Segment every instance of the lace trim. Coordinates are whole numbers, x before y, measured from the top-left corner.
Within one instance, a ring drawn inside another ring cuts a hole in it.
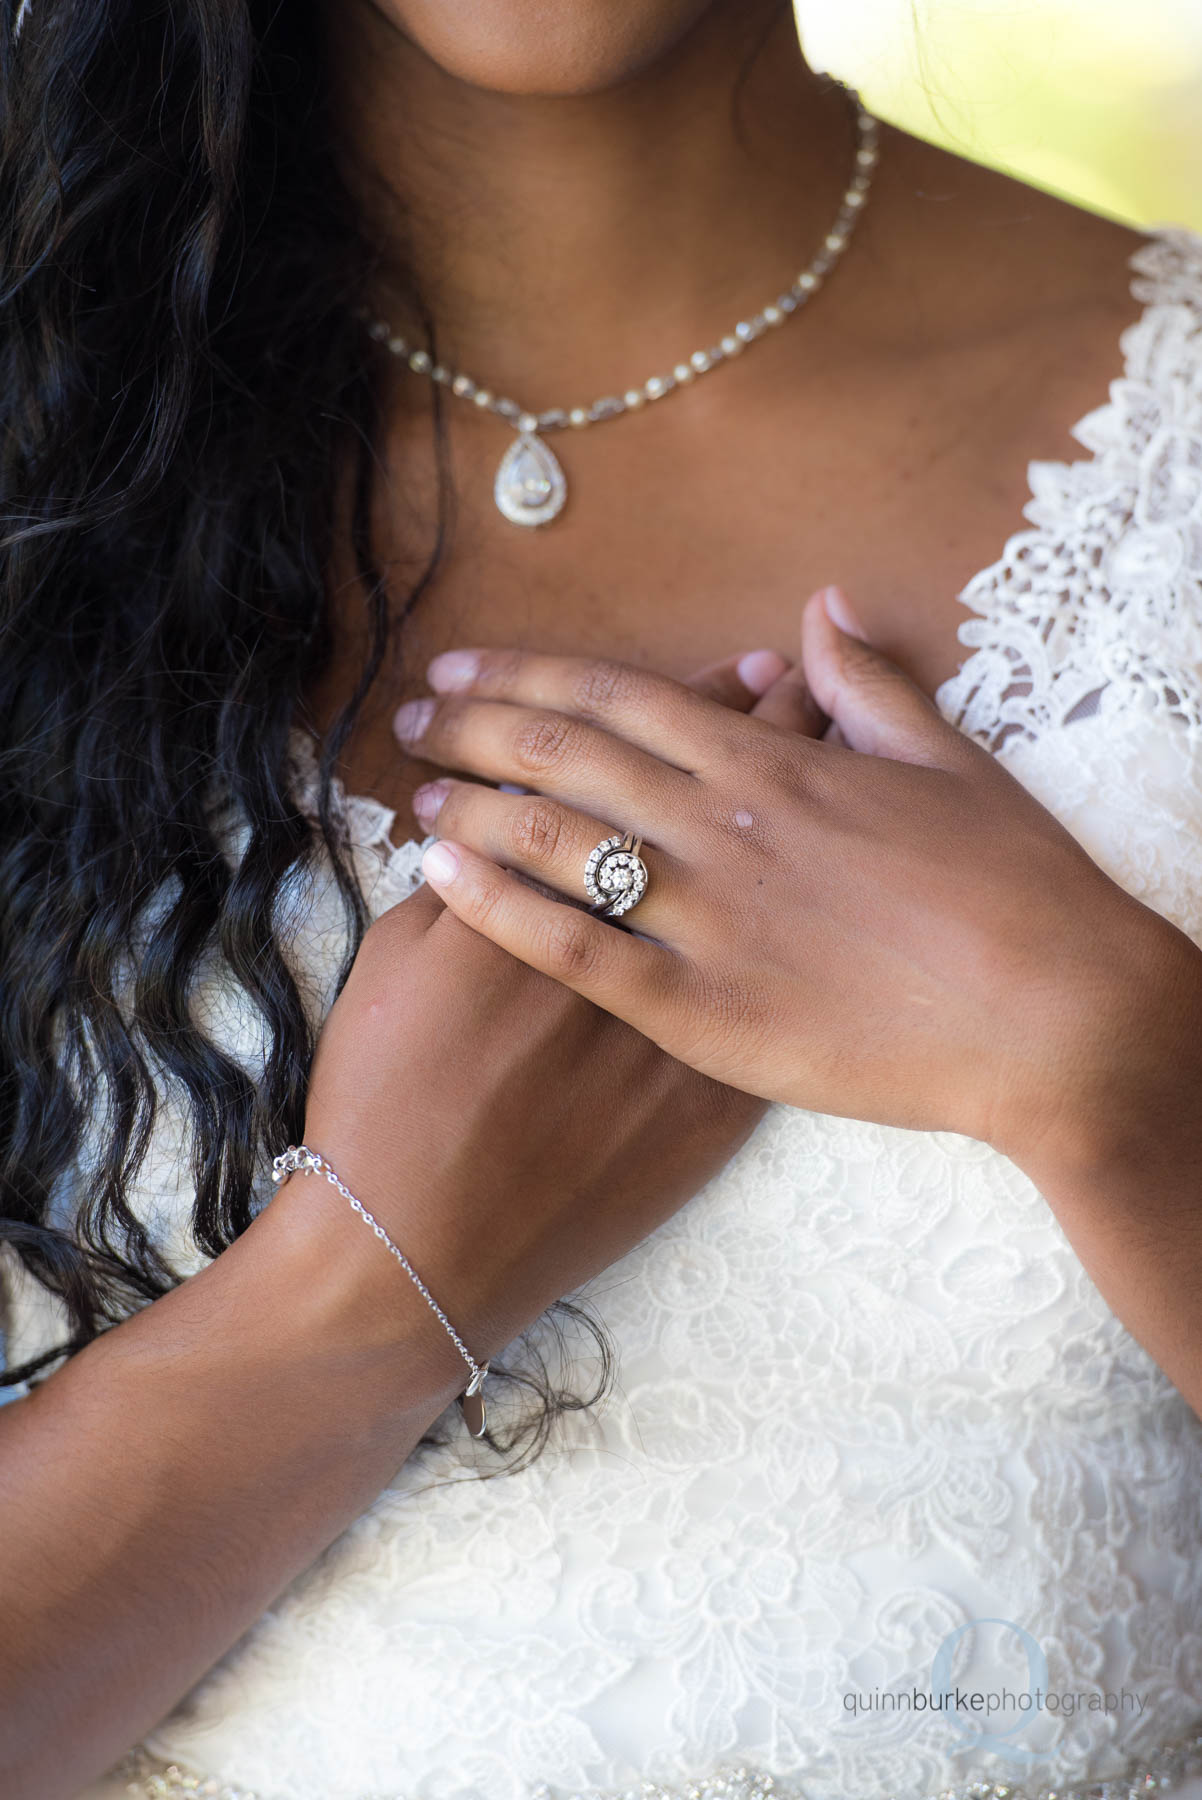
[[[935,693],[936,706],[962,731],[994,754],[1084,717],[1127,710],[1158,713],[1202,737],[1197,671],[1202,651],[1202,543],[1202,236],[1182,227],[1159,227],[1129,259],[1131,294],[1145,310],[1121,335],[1122,375],[1110,384],[1108,401],[1077,422],[1071,433],[1091,455],[1071,462],[1033,460],[1028,467],[1030,498],[1022,511],[1034,528],[1011,536],[997,561],[974,576],[957,598],[974,614],[960,622],[957,637],[974,651]]]
[[[379,860],[374,872],[385,884],[393,901],[405,898],[421,884],[420,861],[426,847],[435,841],[432,835],[420,840],[411,836],[396,842],[393,835],[397,817],[396,810],[369,796],[348,793],[340,780],[334,778],[330,786],[334,813],[344,821],[350,846]],[[319,776],[316,741],[308,731],[298,726],[292,730],[289,747],[294,769],[293,794],[300,812],[314,821],[318,815]]]
[[[1159,1747],[1146,1758],[1132,1759],[1120,1774],[1067,1787],[1026,1786],[1004,1781],[979,1780],[924,1796],[922,1800],[1145,1800],[1150,1793],[1169,1792],[1187,1778],[1202,1773],[1202,1725],[1187,1738]],[[696,1777],[670,1788],[650,1780],[618,1790],[581,1790],[569,1800],[768,1800],[808,1800],[806,1787],[739,1764],[727,1765],[708,1777]],[[117,1778],[129,1777],[126,1793],[133,1800],[178,1800],[184,1796],[203,1796],[207,1800],[260,1800],[254,1791],[207,1777],[184,1773],[176,1763],[165,1766],[136,1749],[113,1771]],[[529,1792],[529,1800],[559,1800],[554,1789],[543,1782]],[[410,1796],[376,1794],[361,1800],[410,1800]]]

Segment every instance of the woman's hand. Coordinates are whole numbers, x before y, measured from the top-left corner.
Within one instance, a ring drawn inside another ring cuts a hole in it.
[[[426,853],[425,874],[460,919],[507,951],[637,1027],[666,1051],[715,1079],[804,1107],[913,1128],[954,1130],[988,1141],[1019,1160],[1101,1123],[1121,1090],[1144,1096],[1178,1048],[1151,1016],[1202,960],[1186,936],[1123,891],[995,759],[958,732],[895,664],[834,622],[818,595],[803,612],[802,670],[819,709],[833,722],[824,742],[717,706],[676,682],[621,664],[500,651],[447,653],[429,668],[440,698],[401,709],[397,730],[416,755],[461,771],[537,790],[521,797],[462,780],[437,781],[418,793],[414,810],[447,841]],[[628,827],[641,835],[650,884],[624,930],[536,891],[520,875],[582,899],[584,861],[599,840]]]
[[[394,1237],[450,1316],[477,1361],[493,1355],[553,1302],[620,1258],[690,1197],[727,1161],[757,1121],[763,1102],[720,1084],[665,1055],[644,1036],[547,977],[523,965],[465,926],[427,886],[382,915],[367,931],[346,984],[323,1026],[309,1089],[304,1141],[323,1155]],[[700,672],[691,683],[695,698],[716,713],[749,706],[802,732],[824,724],[797,671],[769,651]],[[426,1305],[369,1233],[336,1217],[337,1255],[357,1257],[357,1276],[386,1317],[402,1305]],[[309,1180],[288,1183],[274,1204],[312,1206],[318,1191]],[[429,1341],[452,1373],[462,1360],[432,1315]]]

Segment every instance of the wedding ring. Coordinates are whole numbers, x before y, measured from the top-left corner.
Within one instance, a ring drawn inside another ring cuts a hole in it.
[[[618,918],[636,906],[646,890],[648,879],[647,869],[639,854],[643,840],[628,830],[624,835],[613,834],[597,845],[589,856],[584,873],[584,886],[592,904],[590,911],[609,918]]]

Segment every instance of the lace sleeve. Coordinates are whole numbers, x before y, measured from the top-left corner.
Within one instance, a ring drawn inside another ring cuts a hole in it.
[[[1133,294],[1146,303],[1142,316],[1123,336],[1124,373],[1111,384],[1108,402],[1078,422],[1072,433],[1091,455],[1073,463],[1035,462],[1030,467],[1031,498],[1024,511],[1032,527],[1011,537],[998,561],[975,576],[959,597],[975,616],[962,621],[958,636],[974,652],[939,692],[940,707],[961,729],[995,753],[1086,718],[1132,712],[1184,729],[1194,744],[1202,737],[1202,238],[1184,230],[1156,232],[1132,257]]]

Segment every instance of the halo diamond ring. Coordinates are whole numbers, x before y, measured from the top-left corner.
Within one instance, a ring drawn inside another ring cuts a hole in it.
[[[624,835],[615,834],[600,842],[590,854],[584,871],[584,884],[592,904],[590,911],[609,918],[618,918],[636,906],[646,890],[648,879],[647,869],[639,854],[643,840],[628,830]]]

